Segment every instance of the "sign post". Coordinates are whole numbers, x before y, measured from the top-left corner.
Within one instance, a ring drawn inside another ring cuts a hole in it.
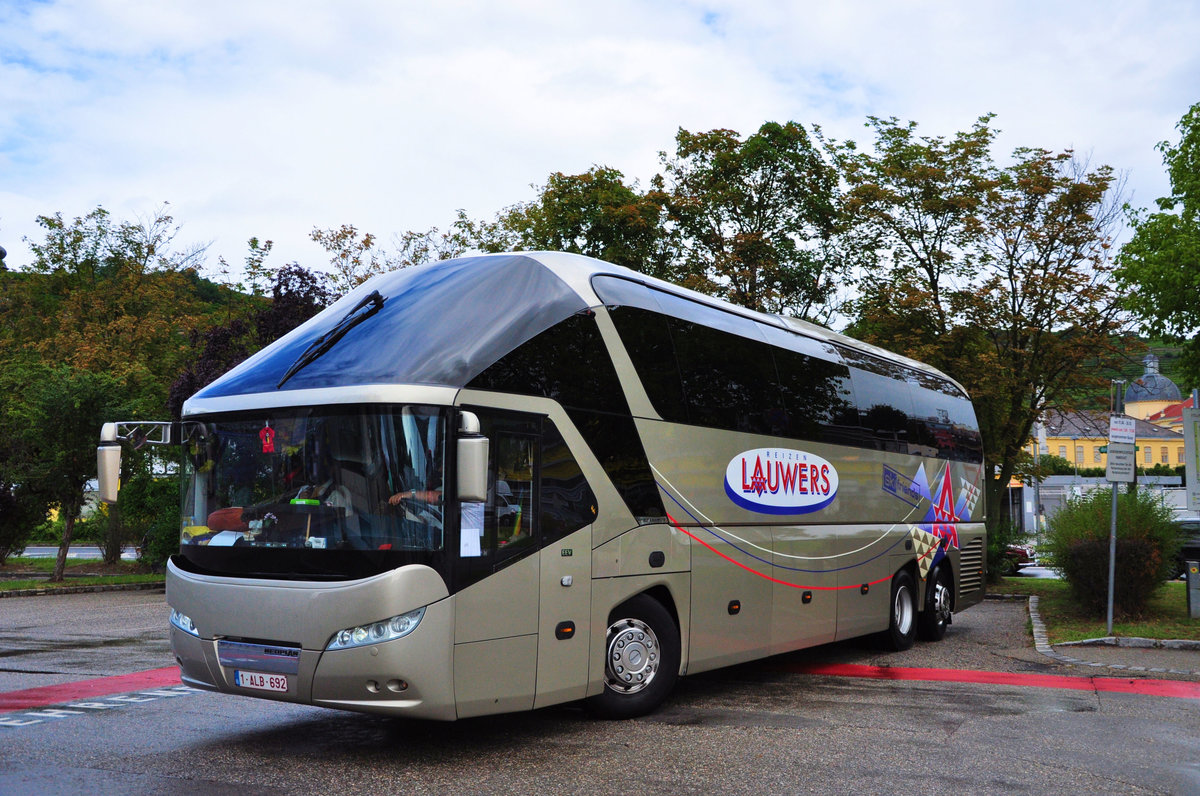
[[[1113,605],[1114,601],[1116,538],[1118,498],[1118,485],[1123,482],[1130,483],[1134,482],[1136,477],[1136,419],[1114,412],[1110,417],[1109,442],[1107,449],[1106,479],[1112,486],[1111,520],[1109,542],[1109,563],[1107,601],[1107,635],[1111,636],[1113,632]],[[1122,397],[1118,389],[1117,398],[1118,413],[1123,407]]]

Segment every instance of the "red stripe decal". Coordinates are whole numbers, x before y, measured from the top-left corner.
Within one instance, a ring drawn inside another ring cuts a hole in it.
[[[804,674],[912,681],[952,682],[1124,693],[1166,697],[1200,699],[1200,683],[1186,681],[1034,674],[926,668],[884,667],[855,664],[837,664],[805,663],[776,667],[787,671]]]
[[[152,688],[180,685],[180,670],[176,665],[166,668],[27,689],[0,694],[0,714],[43,707],[50,705]]]
[[[768,575],[738,561],[719,551],[699,537],[689,532],[684,528],[669,513],[666,515],[674,528],[692,539],[718,556],[753,574],[778,584],[799,589],[829,591],[861,588],[862,584],[857,583],[844,586],[809,586],[788,582]],[[871,586],[892,580],[890,576],[866,583],[865,585]]]

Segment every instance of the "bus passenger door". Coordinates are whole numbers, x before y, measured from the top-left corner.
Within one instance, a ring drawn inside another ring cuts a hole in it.
[[[532,709],[536,684],[540,590],[540,558],[537,545],[535,477],[539,420],[535,418],[484,411],[478,411],[483,433],[490,439],[488,500],[483,504],[461,503],[459,544],[455,556],[455,621],[454,668],[455,698],[459,717]]]
[[[539,525],[542,542],[541,561],[541,599],[535,708],[556,703],[581,699],[585,696],[589,672],[592,528],[597,512],[596,499],[577,461],[552,420],[548,418],[543,421],[539,470]]]

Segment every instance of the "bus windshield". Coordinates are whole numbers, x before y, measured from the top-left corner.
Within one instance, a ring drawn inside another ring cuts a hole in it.
[[[304,551],[310,565],[327,551],[402,551],[432,553],[444,549],[442,510],[447,409],[423,406],[339,407],[289,408],[217,416],[184,423],[185,453],[181,548],[184,558],[198,548],[227,550],[222,560],[274,550]]]

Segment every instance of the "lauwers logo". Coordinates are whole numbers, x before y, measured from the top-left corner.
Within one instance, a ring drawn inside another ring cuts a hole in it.
[[[812,453],[789,449],[765,448],[746,451],[732,458],[727,467],[725,479],[725,492],[735,504],[751,511],[768,514],[797,514],[814,512],[827,506],[836,498],[839,482],[837,470],[828,461]]]

